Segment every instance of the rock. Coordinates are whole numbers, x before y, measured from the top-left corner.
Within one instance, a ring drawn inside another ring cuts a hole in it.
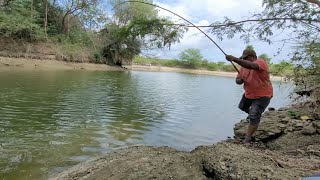
[[[318,132],[316,133],[320,135],[320,129],[316,130]]]
[[[285,128],[287,126],[283,124],[279,124],[280,129],[281,128]]]
[[[271,107],[269,107],[268,110],[271,111],[275,111],[275,108]]]
[[[283,108],[279,108],[278,111],[285,111],[289,109],[286,107],[281,107]]]
[[[312,122],[312,124],[316,129],[320,129],[320,121],[316,121]]]
[[[285,128],[284,125],[278,122],[279,119],[277,118],[271,118],[263,117],[263,121],[259,124],[259,127],[255,134],[255,137],[256,141],[268,141],[273,139],[279,136],[283,133]],[[238,138],[243,139],[245,136],[247,130],[248,124],[247,122],[240,122],[235,125],[234,130],[235,137]]]
[[[316,133],[317,132],[315,128],[311,125],[307,126],[302,129],[302,134],[307,135],[312,135]]]
[[[288,117],[284,117],[286,118],[282,118],[279,122],[284,123],[286,123],[290,122],[291,119]]]
[[[303,127],[303,123],[300,122],[300,123],[295,124],[295,127]]]

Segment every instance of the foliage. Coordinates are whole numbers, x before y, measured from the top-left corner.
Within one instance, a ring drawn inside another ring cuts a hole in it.
[[[247,45],[245,49],[251,50],[255,50],[254,49],[253,45]]]
[[[292,63],[295,64],[293,78],[297,86],[309,89],[313,89],[316,94],[320,92],[319,88],[314,86],[314,84],[318,84],[317,78],[314,77],[319,73],[319,49],[318,49],[320,41],[319,35],[320,31],[320,10],[319,1],[313,1],[309,0],[305,1],[301,0],[295,0],[291,1],[283,0],[263,0],[263,4],[264,10],[259,13],[255,13],[251,16],[240,21],[235,21],[227,18],[222,22],[216,22],[212,24],[211,32],[217,36],[221,41],[224,37],[233,38],[235,34],[241,34],[241,38],[246,42],[250,42],[251,38],[257,38],[270,44],[273,42],[275,35],[278,36],[282,33],[290,34],[289,38],[282,38],[283,45],[294,44],[296,48],[291,59]],[[275,69],[281,70],[282,65],[280,67],[275,65]],[[320,96],[315,97],[319,98]]]
[[[174,27],[165,24],[171,24],[172,22],[166,19],[158,17],[157,12],[154,7],[139,3],[126,3],[116,9],[111,23],[106,26],[101,32],[101,38],[104,40],[101,43],[101,55],[107,59],[111,59],[113,64],[121,65],[125,63],[130,63],[135,56],[140,54],[143,49],[160,48],[166,47],[170,48],[173,43],[179,42],[185,30],[179,27]],[[111,1],[114,3],[120,1]],[[142,1],[146,3],[151,1]]]
[[[179,54],[179,59],[184,62],[186,67],[193,68],[197,68],[201,66],[201,61],[203,60],[203,56],[201,54],[199,49],[196,49],[190,48],[185,50]]]
[[[259,54],[258,58],[263,59],[264,59],[270,67],[271,64],[271,58],[265,53],[264,53],[260,55]]]
[[[30,1],[26,0],[18,0],[12,2],[6,6],[1,8],[3,9],[0,12],[0,34],[3,36],[10,37],[15,36],[13,37],[24,38],[31,41],[38,40],[42,39],[44,37],[44,33],[40,30],[39,31],[40,27],[37,23],[37,22],[39,18],[39,13],[37,12],[33,12],[29,5]]]

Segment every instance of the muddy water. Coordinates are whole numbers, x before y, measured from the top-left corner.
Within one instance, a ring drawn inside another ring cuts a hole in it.
[[[35,72],[13,72],[0,72],[0,179],[41,179],[61,171],[68,167],[101,154],[120,148],[140,144],[156,146],[168,146],[183,150],[191,150],[198,145],[212,144],[233,135],[232,126],[246,115],[236,108],[243,92],[242,87],[235,85],[233,78],[162,72],[95,72],[75,71]],[[286,105],[290,102],[288,95],[292,89],[291,85],[274,82],[275,94],[270,106],[277,108]]]

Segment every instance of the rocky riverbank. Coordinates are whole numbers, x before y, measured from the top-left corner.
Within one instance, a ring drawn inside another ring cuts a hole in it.
[[[264,113],[261,124],[256,135],[256,143],[251,146],[246,146],[239,143],[244,134],[248,122],[243,120],[234,126],[235,136],[236,137],[210,146],[200,146],[189,152],[178,151],[169,147],[154,147],[138,146],[125,149],[110,153],[90,161],[79,164],[66,171],[59,174],[51,179],[158,179],[255,179],[297,179],[315,174],[320,173],[320,123],[319,112],[316,105],[309,104],[308,106],[294,106]]]

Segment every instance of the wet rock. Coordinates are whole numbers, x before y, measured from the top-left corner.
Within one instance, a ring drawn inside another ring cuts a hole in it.
[[[315,128],[311,125],[304,127],[301,132],[303,133],[301,134],[308,135],[312,135],[316,133],[317,132]]]

